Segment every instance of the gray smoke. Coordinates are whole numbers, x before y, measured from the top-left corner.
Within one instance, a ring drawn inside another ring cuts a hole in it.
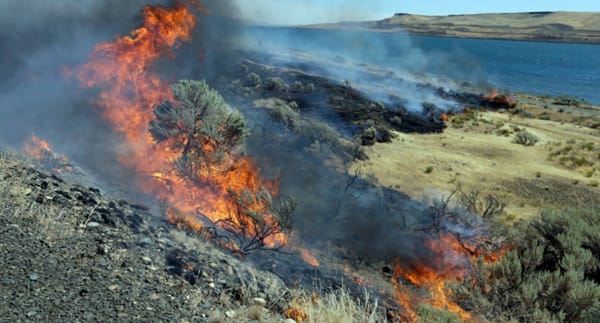
[[[0,74],[4,76],[0,80],[0,144],[19,147],[33,133],[50,142],[58,152],[64,153],[72,160],[102,174],[115,174],[119,178],[120,169],[114,158],[118,140],[99,116],[91,102],[95,92],[81,89],[79,83],[64,76],[64,68],[73,67],[85,62],[97,43],[113,41],[117,36],[126,35],[141,24],[141,9],[146,5],[172,5],[174,0],[83,0],[79,1],[65,0],[31,0],[25,1],[7,0],[0,2]],[[189,47],[188,51],[196,56],[200,49],[206,49],[213,39],[225,39],[234,35],[237,31],[215,20],[199,19],[199,25],[196,37],[205,41]],[[236,9],[225,1],[215,0],[202,2],[214,16],[233,14]],[[189,64],[180,64],[185,66],[185,73],[190,74]],[[216,55],[207,54],[207,59],[212,59]],[[112,169],[106,165],[116,165]],[[197,58],[194,63],[199,66]]]

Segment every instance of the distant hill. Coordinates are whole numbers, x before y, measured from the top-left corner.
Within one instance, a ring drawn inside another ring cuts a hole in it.
[[[389,18],[378,21],[360,22],[348,22],[303,26],[305,28],[362,29],[386,32],[407,32],[416,34],[453,37],[503,39],[539,41],[591,43],[600,44],[600,13],[568,12],[529,12],[523,13],[477,14],[465,15],[431,16],[398,13]]]

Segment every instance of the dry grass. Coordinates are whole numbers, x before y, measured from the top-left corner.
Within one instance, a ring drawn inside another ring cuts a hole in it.
[[[13,177],[9,177],[0,181],[0,211],[6,216],[10,218],[16,218],[27,219],[37,224],[36,227],[42,238],[51,246],[58,241],[69,239],[76,231],[81,223],[77,223],[77,219],[82,217],[76,216],[83,210],[79,209],[62,207],[51,204],[45,205],[35,202],[35,196],[39,193],[35,189],[25,183],[18,178]],[[7,153],[3,151],[0,157],[0,177],[4,173],[3,170],[8,167],[19,167],[23,162],[12,158],[19,155],[14,152]]]
[[[598,200],[588,198],[600,195],[600,190],[592,184],[600,179],[600,171],[594,171],[600,164],[594,158],[596,152],[589,149],[589,143],[598,141],[598,130],[570,123],[532,118],[496,112],[480,112],[469,116],[460,115],[453,118],[459,120],[458,126],[451,122],[443,134],[401,134],[390,144],[375,145],[366,152],[371,158],[366,170],[375,175],[379,183],[406,193],[415,199],[446,194],[459,182],[468,187],[477,187],[485,194],[492,193],[508,202],[506,209],[508,215],[527,217],[538,214],[541,208],[573,206],[579,201],[567,198],[575,195],[584,196],[579,202],[583,204]],[[557,158],[549,159],[549,153],[556,150],[554,142],[575,142],[581,154],[587,156],[586,161],[594,161],[595,165],[586,164],[579,167],[567,167],[559,162]],[[541,139],[537,145],[528,147],[512,143],[513,134],[524,129]],[[423,172],[423,165],[431,165],[435,171],[429,175]]]
[[[513,28],[531,28],[545,24],[561,24],[568,25],[574,28],[580,29],[600,31],[600,14],[595,13],[557,12],[546,15],[531,15],[518,13],[510,14],[491,14],[469,15],[437,16],[428,16],[414,15],[396,16],[392,17],[392,23],[399,24],[431,24],[436,25],[443,24],[447,25],[471,27],[476,26],[491,26],[498,27],[509,26]]]
[[[369,323],[377,323],[386,321],[377,310],[378,304],[370,300],[370,296],[365,292],[364,299],[360,300],[354,299],[346,289],[342,288],[322,296],[316,296],[304,291],[295,291],[296,294],[291,304],[292,307],[300,310],[306,314],[308,318],[305,322],[314,323],[331,323],[346,322]]]

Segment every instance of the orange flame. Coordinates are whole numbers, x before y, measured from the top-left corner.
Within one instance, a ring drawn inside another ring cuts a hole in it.
[[[504,107],[509,108],[514,107],[515,101],[510,95],[504,94],[500,94],[497,90],[492,88],[489,94],[481,96],[483,100],[488,102],[495,107]]]
[[[196,24],[196,18],[185,4],[179,3],[173,8],[146,6],[143,10],[143,25],[128,36],[122,37],[113,42],[98,44],[87,62],[72,74],[86,87],[100,87],[104,89],[99,95],[95,102],[102,110],[102,115],[125,140],[124,150],[119,157],[120,162],[139,173],[138,186],[143,192],[152,194],[169,205],[168,218],[198,231],[203,227],[203,223],[196,214],[201,214],[214,223],[220,220],[231,219],[236,206],[230,197],[230,190],[238,193],[244,190],[255,192],[264,186],[276,195],[273,183],[268,183],[260,177],[258,169],[251,159],[239,157],[229,161],[225,172],[212,171],[198,175],[202,182],[191,180],[179,174],[173,163],[183,153],[172,149],[174,141],[186,142],[184,138],[174,138],[158,143],[154,141],[148,130],[149,122],[154,119],[153,110],[155,106],[173,98],[170,87],[151,71],[155,61],[162,57],[174,57],[173,49],[191,38],[191,33]],[[283,233],[270,235],[265,241],[266,246],[273,247],[284,244],[287,238]],[[278,226],[274,216],[268,215],[266,221]],[[264,207],[258,204],[257,209]],[[235,223],[242,226],[246,223]],[[196,0],[193,5],[199,5]]]
[[[450,292],[446,286],[447,281],[464,279],[479,257],[483,256],[485,263],[498,261],[508,249],[504,248],[497,252],[484,253],[475,246],[459,241],[457,237],[451,234],[442,234],[436,239],[431,239],[426,242],[428,249],[434,254],[429,264],[413,262],[405,263],[396,260],[392,282],[395,288],[396,302],[404,308],[404,318],[412,322],[417,321],[417,315],[412,305],[421,302],[399,282],[399,277],[403,278],[410,283],[419,287],[425,288],[429,291],[430,297],[426,302],[434,307],[447,310],[455,314],[464,322],[474,321],[473,316],[452,301]]]
[[[23,149],[27,154],[37,160],[43,160],[48,153],[52,153],[53,149],[48,142],[40,138],[35,135],[32,135],[29,141],[24,144]]]
[[[319,267],[320,265],[319,261],[317,259],[309,250],[305,249],[301,249],[300,252],[302,258],[305,262],[314,267]]]
[[[43,163],[50,167],[57,172],[70,171],[73,169],[69,164],[69,160],[65,155],[54,152],[50,144],[46,141],[32,134],[31,138],[23,146],[23,151],[30,156],[38,161]]]
[[[483,99],[488,100],[493,100],[499,96],[499,92],[495,89],[493,87],[490,91],[490,93],[486,95],[483,95]]]

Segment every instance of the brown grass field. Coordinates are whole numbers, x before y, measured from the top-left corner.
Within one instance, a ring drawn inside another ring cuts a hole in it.
[[[455,115],[448,122],[448,126],[444,133],[423,135],[397,133],[397,138],[390,144],[378,144],[369,149],[370,160],[365,167],[382,185],[405,192],[415,199],[440,197],[449,194],[459,182],[463,187],[476,189],[499,196],[507,203],[506,211],[509,219],[531,217],[545,208],[555,208],[600,205],[600,190],[597,185],[600,180],[600,133],[597,124],[600,114],[599,108],[566,108],[551,104],[548,99],[521,95],[517,99],[519,113],[475,111]],[[513,143],[514,133],[523,128],[539,138],[539,142],[533,146],[525,146]]]

